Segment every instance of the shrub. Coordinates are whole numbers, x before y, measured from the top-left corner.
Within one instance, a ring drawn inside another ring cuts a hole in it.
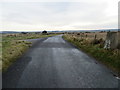
[[[47,34],[47,31],[44,30],[42,33],[43,34]]]

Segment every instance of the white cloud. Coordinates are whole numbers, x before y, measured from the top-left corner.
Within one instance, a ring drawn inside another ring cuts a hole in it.
[[[54,2],[47,2],[47,0],[43,2],[40,0],[31,0],[25,2],[19,0],[19,2],[15,0],[9,0],[7,3],[7,0],[2,0],[1,4],[0,2],[1,7],[0,8],[2,11],[0,15],[1,20],[2,20],[0,28],[0,30],[42,30],[46,29],[47,30],[71,30],[90,29],[96,29],[117,28],[118,24],[117,25],[118,19],[118,0],[76,0],[78,2],[71,0],[67,2],[60,2],[60,0],[58,0],[55,2],[52,0],[50,0]]]

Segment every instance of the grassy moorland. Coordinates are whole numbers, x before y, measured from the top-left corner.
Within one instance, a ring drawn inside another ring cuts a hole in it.
[[[6,71],[9,66],[14,62],[15,62],[15,60],[19,57],[30,47],[31,43],[32,42],[22,41],[20,40],[31,39],[40,38],[53,36],[58,34],[51,34],[47,35],[39,34],[31,33],[27,33],[29,34],[2,34],[0,40],[1,38],[1,43],[0,45],[2,45],[0,48],[0,54],[1,52],[0,57],[0,67],[2,64],[2,68],[0,68],[1,69],[4,71]]]
[[[76,46],[80,49],[85,52],[91,56],[92,56],[101,63],[105,65],[112,70],[118,73],[119,77],[120,75],[120,50],[116,49],[117,50],[107,50],[103,48],[104,46],[104,40],[105,36],[103,37],[102,35],[101,38],[92,39],[92,38],[88,36],[90,35],[83,35],[83,37],[80,36],[82,35],[76,34],[65,34],[63,37],[63,38]],[[93,37],[95,35],[94,33]]]

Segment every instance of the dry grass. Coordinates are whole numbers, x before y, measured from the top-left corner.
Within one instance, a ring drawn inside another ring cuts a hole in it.
[[[3,45],[2,52],[2,69],[3,71],[7,70],[7,69],[19,56],[23,54],[24,51],[28,48],[31,43],[30,42],[28,43],[29,42],[20,41],[16,41],[8,42],[9,41],[3,43],[4,47]],[[5,43],[7,45],[4,45]]]
[[[104,41],[106,38],[107,33],[105,32],[102,33],[98,32],[94,32],[96,33],[92,32],[90,33],[80,33],[70,34],[71,36],[76,37],[79,39],[93,40],[94,40],[96,34],[96,39],[101,39],[101,37]]]

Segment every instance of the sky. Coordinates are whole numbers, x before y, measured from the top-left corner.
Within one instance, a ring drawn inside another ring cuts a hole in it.
[[[118,27],[118,4],[119,0],[18,0],[1,0],[0,3],[0,31],[41,31],[46,30],[50,31],[59,30],[88,30],[107,29],[117,29]]]

